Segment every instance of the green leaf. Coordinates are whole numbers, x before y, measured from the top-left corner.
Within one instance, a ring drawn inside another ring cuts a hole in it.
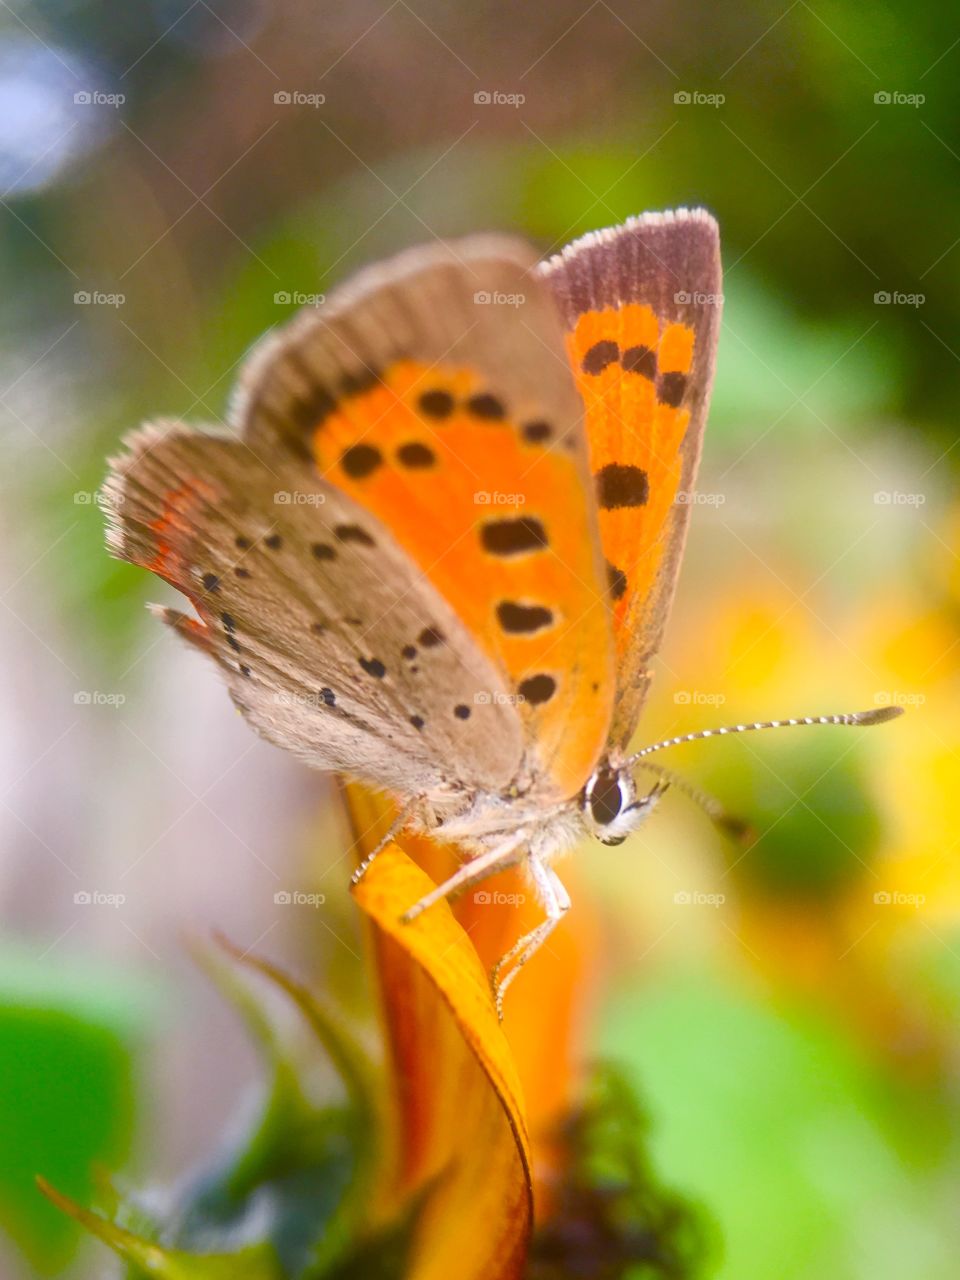
[[[40,961],[9,943],[0,953],[0,1224],[37,1272],[59,1271],[72,1255],[81,1232],[37,1195],[34,1180],[38,1173],[53,1179],[80,1199],[89,1199],[93,1191],[91,1171],[96,1163],[116,1164],[127,1157],[134,1115],[133,1051],[155,1004],[148,986],[78,962]]]
[[[37,1179],[40,1190],[60,1210],[107,1244],[131,1266],[131,1280],[252,1280],[282,1280],[283,1275],[272,1247],[267,1244],[259,1244],[229,1253],[190,1254],[155,1243],[81,1207],[42,1179]]]
[[[799,1008],[773,1006],[738,983],[736,974],[701,971],[685,976],[663,973],[639,990],[624,991],[607,1009],[601,1050],[623,1062],[628,1078],[651,1100],[653,1157],[660,1174],[704,1203],[720,1225],[726,1258],[721,1280],[800,1280],[825,1275],[834,1280],[900,1280],[907,1275],[942,1280],[955,1275],[959,1229],[944,1191],[958,1176],[956,1125],[948,1096],[938,1097],[921,1081],[914,1089],[895,1079],[882,1062],[873,1063],[841,1026]]]

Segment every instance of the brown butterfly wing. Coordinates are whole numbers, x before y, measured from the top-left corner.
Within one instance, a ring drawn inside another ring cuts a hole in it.
[[[196,619],[164,608],[160,615],[222,667],[234,701],[263,736],[316,766],[339,770],[403,795],[427,791],[441,797],[465,790],[504,788],[519,770],[523,746],[519,721],[500,677],[451,609],[374,517],[290,456],[275,450],[267,461],[241,441],[172,423],[146,427],[127,440],[128,453],[115,461],[106,489],[111,521],[109,540],[114,554],[152,570],[186,595],[196,608]]]

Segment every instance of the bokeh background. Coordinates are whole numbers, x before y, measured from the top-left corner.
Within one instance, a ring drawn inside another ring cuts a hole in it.
[[[854,0],[699,3],[359,0],[351,5],[268,0],[14,0],[0,6],[0,415],[0,904],[0,1274],[103,1276],[105,1259],[34,1191],[38,1171],[85,1203],[97,1163],[163,1183],[215,1148],[257,1072],[242,1032],[189,956],[189,940],[216,927],[313,977],[348,1007],[358,998],[361,944],[346,893],[346,842],[330,785],[258,741],[237,717],[212,670],[152,624],[142,606],[166,588],[105,556],[96,490],[121,433],[147,415],[222,421],[236,367],[252,340],[359,265],[409,244],[483,228],[521,229],[546,250],[644,209],[703,202],[719,217],[724,241],[726,307],[715,398],[681,589],[642,734],[648,739],[731,720],[903,704],[909,715],[878,731],[823,730],[684,747],[670,761],[754,822],[757,844],[734,849],[675,794],[627,846],[582,850],[577,876],[603,923],[605,985],[584,1052],[620,1061],[649,1114],[651,1157],[659,1176],[704,1207],[720,1241],[710,1273],[737,1280],[888,1280],[954,1277],[960,1238],[960,876],[958,376],[960,357],[960,28],[950,5],[864,6]],[[292,890],[324,896],[322,907],[274,901]]]

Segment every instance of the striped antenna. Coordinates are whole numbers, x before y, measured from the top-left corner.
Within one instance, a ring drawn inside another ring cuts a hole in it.
[[[901,715],[904,709],[900,706],[886,706],[861,712],[823,716],[796,718],[749,723],[704,730],[666,739],[646,747],[635,753],[624,762],[625,766],[635,764],[652,754],[667,748],[712,737],[787,727],[819,725],[841,725],[865,727],[886,722]]]

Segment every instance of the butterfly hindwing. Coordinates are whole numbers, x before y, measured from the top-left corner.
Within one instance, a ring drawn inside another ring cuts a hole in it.
[[[166,609],[159,611],[180,633],[219,662],[237,705],[264,736],[316,766],[339,770],[402,794],[506,787],[520,766],[523,745],[519,719],[499,675],[446,603],[373,516],[280,450],[266,462],[238,439],[203,433],[175,423],[145,427],[126,442],[129,452],[115,461],[106,492],[111,516],[110,542],[116,554],[152,570],[184,593],[196,607],[197,619]]]
[[[622,226],[585,236],[542,265],[541,273],[552,289],[568,326],[567,351],[585,406],[591,468],[599,513],[600,535],[613,597],[618,691],[610,743],[622,747],[634,732],[650,679],[650,663],[659,646],[674,591],[682,553],[713,376],[722,300],[718,231],[714,219],[703,210],[680,210],[630,219]]]
[[[499,670],[525,728],[530,764],[527,778],[543,796],[568,797],[582,787],[605,743],[614,689],[610,609],[589,477],[580,401],[567,362],[560,319],[549,291],[531,272],[536,260],[528,246],[502,237],[480,237],[412,251],[362,273],[318,310],[304,314],[255,354],[241,383],[237,414],[245,442],[261,455],[283,452],[378,518],[456,613],[478,646]]]

